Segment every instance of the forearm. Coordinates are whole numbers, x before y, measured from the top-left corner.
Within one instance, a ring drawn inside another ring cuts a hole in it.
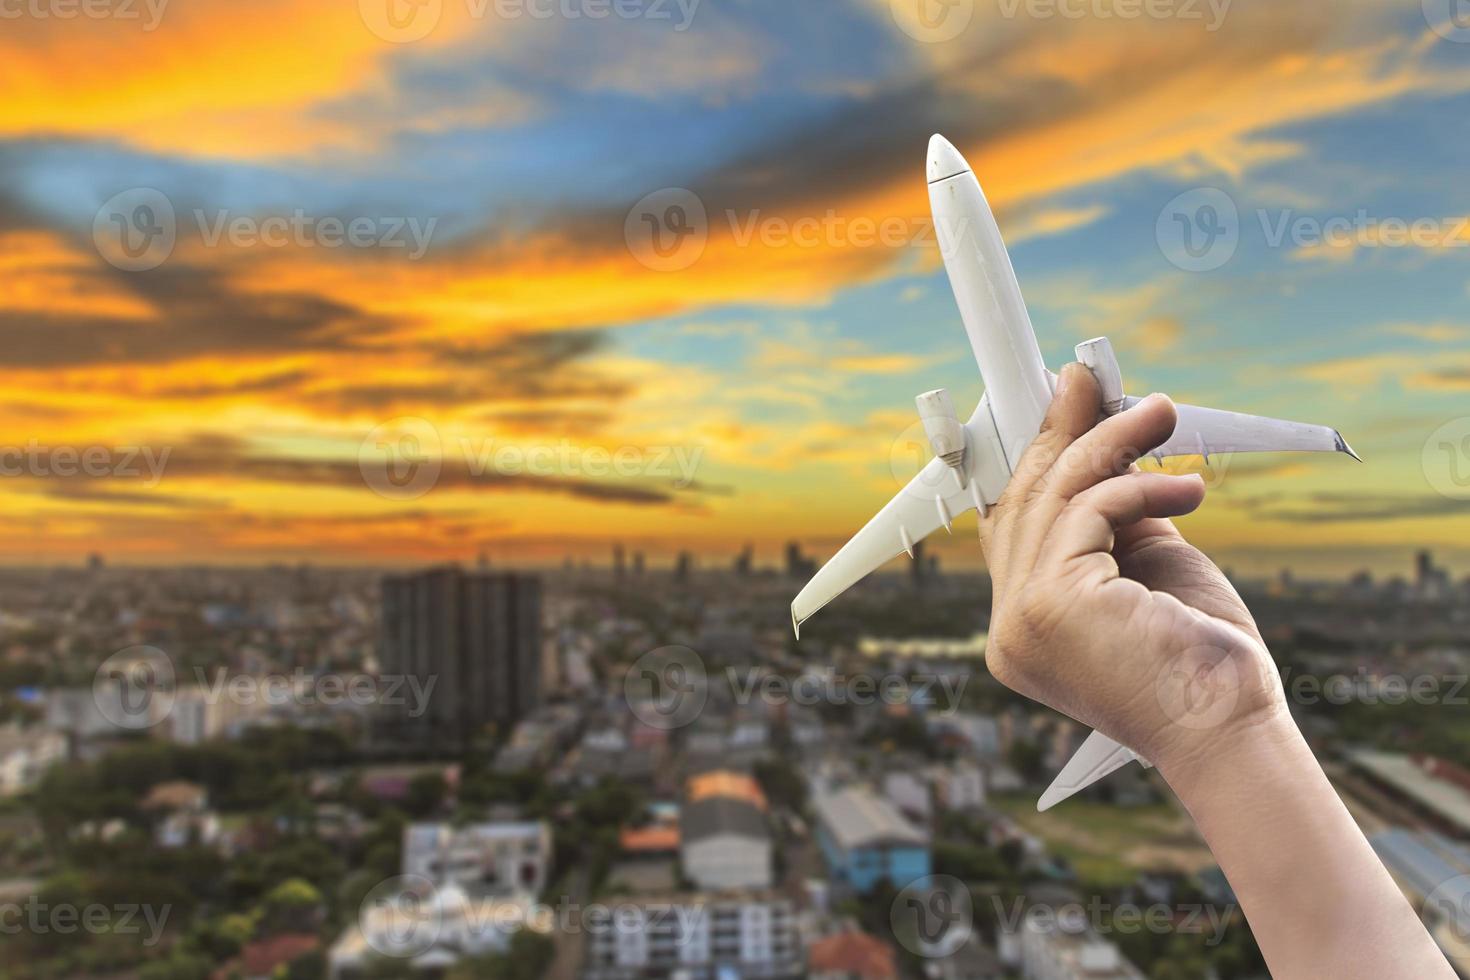
[[[1455,979],[1450,967],[1343,805],[1294,724],[1283,710],[1277,720],[1260,724],[1241,734],[1216,737],[1210,744],[1173,763],[1160,763],[1161,771],[1192,814],[1241,903],[1271,973],[1276,980],[1333,976],[1388,980]]]

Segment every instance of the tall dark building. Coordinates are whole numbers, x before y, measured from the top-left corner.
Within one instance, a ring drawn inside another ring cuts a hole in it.
[[[625,576],[626,566],[624,548],[622,544],[615,544],[613,550],[613,571],[614,575],[617,579],[621,579]]]
[[[817,566],[815,561],[803,555],[799,542],[791,541],[786,548],[786,572],[788,577],[799,580],[809,579],[815,574]]]
[[[541,681],[541,580],[532,576],[503,572],[467,573],[456,567],[444,567],[408,575],[385,577],[382,582],[382,623],[379,661],[383,675],[416,676],[425,687],[434,678],[426,709],[419,718],[406,717],[415,699],[404,697],[395,726],[419,738],[449,745],[461,745],[494,725],[504,732],[539,704]]]

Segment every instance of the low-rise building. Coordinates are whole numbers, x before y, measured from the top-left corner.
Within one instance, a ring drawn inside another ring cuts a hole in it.
[[[835,888],[866,894],[885,880],[899,889],[930,873],[931,862],[928,838],[905,819],[890,803],[863,787],[853,786],[835,792],[816,795],[813,802],[817,820],[817,838]]]
[[[777,892],[697,893],[608,901],[608,915],[583,926],[588,937],[581,980],[644,980],[651,977],[678,977],[682,980],[718,980],[725,977],[738,977],[742,980],[792,980],[804,976],[803,955],[797,932],[795,911],[791,899]]]
[[[683,806],[680,824],[680,852],[685,876],[699,888],[708,890],[770,887],[773,879],[771,839],[763,811],[747,800],[724,796],[708,796]]]
[[[544,822],[477,823],[457,828],[446,823],[424,822],[408,825],[404,831],[402,866],[404,875],[423,877],[437,887],[456,886],[475,896],[524,894],[536,896],[545,888],[549,880],[552,857],[552,837],[549,825]]]
[[[531,896],[497,897],[471,897],[462,889],[452,885],[420,892],[386,896],[364,903],[357,916],[328,951],[328,973],[331,980],[363,980],[376,975],[379,963],[396,961],[425,976],[440,975],[464,957],[477,957],[506,952],[515,933],[524,927],[542,932],[550,927],[538,917]]]
[[[24,728],[8,726],[0,730],[0,797],[9,797],[29,790],[36,784],[47,768],[67,757],[67,740],[63,734],[38,728]]]
[[[1145,974],[1124,957],[1116,945],[1093,932],[1082,918],[1061,915],[1029,917],[1021,930],[1022,977],[1026,980],[1146,980]]]

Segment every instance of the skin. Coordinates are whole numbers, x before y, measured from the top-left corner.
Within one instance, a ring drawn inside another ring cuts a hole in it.
[[[1160,394],[1099,423],[1100,394],[1091,373],[1077,363],[1064,367],[1044,426],[1021,460],[1003,496],[980,523],[980,535],[995,588],[987,667],[1001,683],[1101,731],[1152,761],[1193,816],[1240,901],[1271,973],[1278,980],[1336,977],[1382,980],[1455,980],[1453,971],[1341,802],[1290,717],[1280,680],[1252,616],[1226,577],[1167,520],[1194,511],[1206,495],[1201,478],[1140,472],[1131,461],[1164,442],[1177,424],[1174,404]]]

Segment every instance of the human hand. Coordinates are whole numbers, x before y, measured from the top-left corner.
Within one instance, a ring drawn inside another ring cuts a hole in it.
[[[993,582],[993,608],[986,664],[999,682],[1103,732],[1153,762],[1165,773],[1194,766],[1211,745],[1285,716],[1281,683],[1251,615],[1220,569],[1181,536],[1168,518],[1193,512],[1202,501],[1206,490],[1200,477],[1141,472],[1131,463],[1166,440],[1174,430],[1178,414],[1168,397],[1154,394],[1131,409],[1099,422],[1100,391],[1088,369],[1076,363],[1064,367],[1043,428],[1022,458],[1003,496],[980,523],[980,534]]]

